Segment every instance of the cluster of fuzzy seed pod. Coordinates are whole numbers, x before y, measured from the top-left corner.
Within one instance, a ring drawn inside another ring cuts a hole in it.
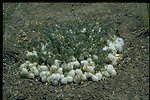
[[[123,51],[124,41],[122,38],[116,38],[116,37],[112,40],[114,41],[107,40],[107,46],[106,46],[102,49],[105,51],[109,50],[112,51],[108,54],[107,59],[112,63],[108,65],[106,65],[104,66],[102,74],[105,76],[113,76],[117,74],[115,69],[114,66],[116,66],[118,62],[121,58],[121,54],[118,53],[121,53]]]
[[[102,75],[100,71],[95,71],[95,64],[92,60],[91,58],[86,59],[88,60],[83,60],[79,62],[79,61],[76,60],[68,63],[59,63],[62,61],[58,60],[56,60],[53,62],[55,63],[50,66],[49,65],[47,66],[43,64],[41,65],[36,64],[38,63],[31,63],[30,61],[26,61],[25,63],[20,65],[20,71],[21,76],[33,79],[33,78],[40,77],[40,79],[42,82],[46,82],[50,83],[54,85],[56,85],[60,82],[62,84],[66,84],[72,82],[76,83],[80,83],[80,82],[89,80],[89,79],[94,81],[98,81],[102,79]]]
[[[106,45],[103,49],[104,51],[111,50],[111,53],[108,54],[107,58],[111,63],[107,65],[103,66],[103,67],[101,70],[101,71],[96,70],[96,66],[99,66],[95,64],[94,60],[99,60],[99,58],[97,55],[93,55],[93,56],[91,59],[90,57],[86,59],[79,61],[73,55],[70,62],[66,63],[56,59],[57,60],[54,60],[53,64],[49,65],[43,65],[45,64],[39,65],[38,63],[34,62],[27,61],[24,63],[20,65],[20,72],[21,76],[33,79],[34,78],[39,77],[40,81],[50,83],[54,85],[56,85],[60,83],[63,84],[67,84],[72,82],[77,83],[81,83],[81,82],[90,80],[98,82],[99,81],[103,78],[116,75],[117,73],[114,67],[116,64],[117,66],[117,62],[120,56],[117,52],[121,52],[124,44],[124,42],[122,38],[115,38],[114,41],[107,40],[107,47]],[[26,55],[28,57],[32,56],[36,57],[38,56],[36,51],[30,52],[28,51]],[[43,46],[42,48],[44,48]]]

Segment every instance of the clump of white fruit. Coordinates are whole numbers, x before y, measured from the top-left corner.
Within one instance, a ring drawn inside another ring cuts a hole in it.
[[[112,52],[108,54],[107,58],[111,63],[107,65],[106,63],[105,67],[104,65],[101,71],[96,70],[96,66],[94,60],[99,60],[99,58],[97,55],[93,55],[93,57],[91,58],[89,58],[79,61],[73,55],[72,57],[72,61],[67,63],[65,62],[61,63],[61,61],[56,59],[53,64],[49,65],[43,65],[45,64],[39,65],[38,63],[34,62],[27,61],[24,63],[20,65],[20,72],[21,76],[33,79],[33,78],[40,77],[40,79],[42,82],[46,82],[56,85],[60,83],[63,84],[67,84],[72,82],[77,83],[81,83],[79,82],[90,80],[98,82],[99,81],[104,77],[115,76],[117,73],[114,67],[115,66],[117,65],[117,61],[119,60],[120,54],[116,54],[119,52],[119,53],[122,52],[124,44],[124,42],[122,38],[115,38],[114,41],[107,40],[107,46],[106,46],[102,49],[105,51],[109,50]],[[31,56],[39,57],[38,56],[36,51],[30,52],[28,51],[26,55],[26,56],[30,57]],[[42,49],[46,47],[42,46]]]

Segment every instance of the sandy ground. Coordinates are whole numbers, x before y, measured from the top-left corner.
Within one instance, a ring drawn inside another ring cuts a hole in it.
[[[53,3],[49,4],[39,3],[25,3],[21,4],[18,4],[15,9],[11,16],[11,19],[8,24],[5,28],[3,40],[3,100],[72,100],[133,100],[148,100],[149,96],[149,36],[141,37],[136,37],[139,32],[137,31],[144,27],[143,19],[142,18],[143,16],[139,9],[143,9],[144,5],[142,4],[133,4],[127,3],[123,4],[119,3],[93,3],[87,4],[69,3],[71,4],[63,3],[59,3],[55,4]],[[24,32],[34,34],[34,31],[38,32],[38,26],[44,25],[44,22],[48,20],[52,23],[54,23],[53,19],[63,23],[70,23],[83,21],[88,16],[92,17],[95,20],[106,20],[113,25],[114,30],[117,30],[121,37],[125,39],[124,56],[122,60],[117,68],[118,75],[114,77],[106,79],[105,81],[95,82],[85,82],[79,85],[75,84],[61,85],[57,86],[47,85],[35,80],[21,78],[19,74],[19,65],[25,60],[24,55],[24,49],[19,47],[18,42],[19,36],[23,36]]]

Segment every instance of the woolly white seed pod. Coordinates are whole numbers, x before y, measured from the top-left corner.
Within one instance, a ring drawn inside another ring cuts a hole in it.
[[[107,51],[109,48],[110,47],[107,46],[103,47],[103,51]]]
[[[108,66],[107,64],[106,70],[107,68],[107,72],[112,76],[115,76],[117,74],[115,69],[114,69],[113,65],[109,64]]]
[[[75,61],[77,59],[73,56],[70,57],[71,61]]]
[[[29,68],[33,67],[35,65],[33,63],[29,63]]]
[[[83,65],[87,65],[88,63],[88,61],[86,60],[82,60],[80,63]]]
[[[92,58],[87,58],[87,61],[90,62],[92,61]]]
[[[57,72],[60,74],[63,74],[63,68],[58,68]]]
[[[76,74],[81,75],[83,74],[82,70],[80,69],[76,69],[75,72]]]
[[[94,72],[95,66],[88,66],[88,67],[87,71],[90,72]]]
[[[42,66],[39,66],[39,71],[48,71],[48,67],[44,65],[40,65]]]
[[[47,71],[46,76],[50,76],[51,75],[51,71]]]
[[[56,86],[58,84],[58,80],[52,80],[51,83],[52,81],[52,85]]]
[[[99,80],[98,76],[94,75],[92,75],[92,80],[98,82]]]
[[[93,59],[96,60],[98,60],[98,56],[97,55],[93,55]]]
[[[73,67],[74,63],[73,62],[69,62],[67,66],[67,69],[71,70],[75,67]]]
[[[69,76],[66,77],[68,82],[73,82],[73,77]]]
[[[78,62],[77,60],[73,62],[74,65],[78,67],[80,66],[79,60]]]
[[[26,56],[29,57],[30,56],[34,56],[38,57],[37,52],[36,51],[32,51],[32,52],[27,51],[27,52]]]
[[[47,77],[47,72],[49,71],[42,71],[41,73],[40,71],[40,76],[41,78],[45,76]]]
[[[32,79],[36,77],[35,76],[33,73],[29,73],[28,77]]]
[[[54,73],[50,76],[51,78],[51,80],[59,80],[61,78],[60,74],[56,73]]]
[[[118,41],[115,45],[116,50],[120,52],[123,50],[122,44],[119,42]]]
[[[65,61],[62,65],[61,63],[61,68],[66,69],[68,69],[68,65]]]
[[[27,69],[28,68],[22,68],[21,71],[21,75],[23,76],[27,76],[28,72],[29,73]]]
[[[60,74],[57,73],[53,75],[56,75],[54,76],[56,80],[59,80],[60,78]]]
[[[117,60],[117,59],[114,55],[110,53],[109,55],[108,53],[108,59],[113,62],[116,62]]]
[[[93,74],[90,72],[85,72],[84,75],[88,78],[90,78]]]
[[[28,65],[29,65],[30,61],[28,61],[24,62]]]
[[[38,76],[39,74],[39,70],[35,67],[37,66],[33,66],[31,69],[31,72],[35,74],[35,76]]]
[[[20,70],[22,70],[22,68],[27,68],[28,64],[25,63],[20,65]]]
[[[44,82],[48,81],[47,80],[47,78],[48,77],[45,76],[41,77],[41,81]]]
[[[112,41],[108,40],[107,41],[107,42],[108,47],[111,43],[112,45]]]
[[[81,78],[80,75],[76,75],[73,80],[75,83],[80,83],[81,82]]]
[[[112,65],[117,65],[117,57],[116,59],[112,61]]]
[[[102,75],[100,71],[99,72],[95,74],[99,79],[100,81],[102,79]]]
[[[114,42],[109,40],[107,40],[107,43],[108,47],[113,46],[114,46]]]
[[[36,68],[33,73],[36,75],[34,76],[39,76],[40,73],[39,72]]]
[[[62,61],[56,59],[54,62],[54,65],[59,66],[60,66],[60,62]]]
[[[96,64],[92,61],[90,61],[89,64],[93,66]]]
[[[111,60],[113,60],[115,56],[111,53],[108,54],[108,59]]]
[[[61,79],[61,83],[63,84],[67,84],[68,83],[68,79],[69,78],[65,77]]]
[[[111,75],[106,71],[102,71],[102,75],[106,77],[109,77]]]
[[[33,66],[28,68],[31,72],[33,72],[33,68],[37,66]]]
[[[82,74],[81,77],[82,80],[84,81],[88,80],[87,79],[86,75]]]
[[[64,77],[64,75],[62,73],[60,76],[60,79],[63,79]]]
[[[114,43],[113,45],[111,45],[109,46],[109,50],[111,50],[114,55],[118,52],[117,51]]]
[[[34,61],[33,65],[36,66],[39,64],[35,62]]]
[[[88,65],[84,65],[82,69],[84,70],[82,71],[87,71],[87,69]]]
[[[74,77],[75,75],[75,70],[70,70],[68,74],[70,76]]]
[[[47,82],[50,83],[52,79],[51,76],[48,76],[47,78]]]
[[[116,38],[116,42],[120,42],[122,45],[123,47],[124,45],[124,40],[121,38]]]
[[[51,68],[53,70],[57,70],[58,68],[58,66],[54,65],[52,65]]]
[[[26,55],[27,57],[32,56],[32,52],[29,52],[27,49],[27,54]]]
[[[53,74],[49,76],[48,79],[50,80],[54,80],[55,78],[55,74]]]
[[[120,54],[117,54],[114,56],[119,57],[120,57]]]
[[[83,66],[83,70],[89,72],[94,72],[95,66],[85,65],[87,66]]]
[[[116,55],[117,54],[117,50],[115,49],[113,49],[112,52],[113,55]]]

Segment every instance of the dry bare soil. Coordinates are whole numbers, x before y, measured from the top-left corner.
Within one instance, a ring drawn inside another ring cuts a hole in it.
[[[149,36],[144,36],[142,35],[138,37],[138,34],[142,31],[137,31],[144,28],[143,11],[145,5],[140,3],[136,4],[128,3],[91,3],[87,4],[73,3],[36,3],[19,3],[15,8],[9,19],[9,23],[7,23],[7,27],[4,28],[3,43],[3,100],[148,100],[149,98]],[[118,30],[118,34],[124,39],[125,43],[124,50],[123,55],[124,53],[123,59],[117,67],[117,76],[109,78],[103,81],[97,82],[90,82],[92,81],[85,82],[79,85],[77,84],[60,85],[56,86],[48,85],[35,80],[21,78],[19,74],[19,65],[25,61],[25,52],[24,48],[20,48],[20,43],[26,36],[26,32],[32,36],[27,38],[29,39],[39,31],[38,27],[42,26],[46,22],[55,23],[54,18],[57,22],[66,23],[74,23],[82,21],[88,18],[90,18],[96,21],[105,20],[113,26],[113,30]]]

